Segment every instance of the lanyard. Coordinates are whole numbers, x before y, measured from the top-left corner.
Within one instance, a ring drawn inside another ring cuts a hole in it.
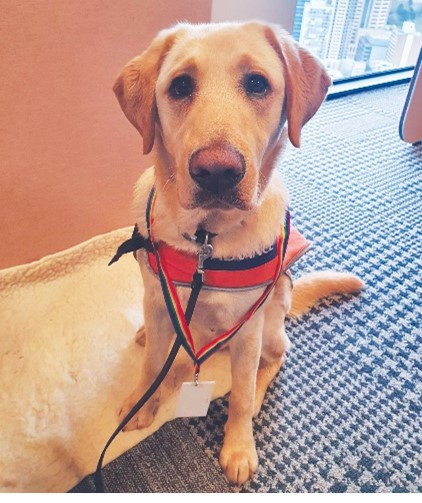
[[[289,213],[287,211],[285,224],[281,228],[280,236],[276,240],[278,259],[273,278],[271,284],[267,286],[264,292],[237,324],[227,331],[215,338],[198,350],[196,350],[193,338],[179,299],[176,289],[169,276],[165,262],[161,260],[160,254],[154,240],[153,231],[154,218],[153,213],[157,195],[154,187],[150,193],[148,201],[146,215],[148,232],[150,240],[156,260],[160,282],[168,312],[172,322],[177,338],[188,354],[194,362],[196,376],[199,372],[200,365],[232,338],[263,304],[271,292],[275,285],[281,272],[288,241],[290,225]],[[206,257],[206,247],[210,245],[206,241],[202,249],[199,254],[198,267],[197,273],[203,274],[204,258],[204,254]]]

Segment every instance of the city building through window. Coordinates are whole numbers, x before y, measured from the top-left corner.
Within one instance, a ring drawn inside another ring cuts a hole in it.
[[[422,0],[298,0],[293,30],[293,37],[323,60],[333,80],[412,66],[416,64],[422,44]]]

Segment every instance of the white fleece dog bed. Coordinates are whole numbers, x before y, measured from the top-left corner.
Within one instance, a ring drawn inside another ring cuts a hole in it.
[[[110,268],[107,264],[119,243],[131,236],[131,228],[126,228],[96,237],[75,247],[32,263],[0,271],[0,492],[65,492],[95,470],[100,451],[117,425],[117,412],[123,400],[136,384],[141,367],[143,349],[135,343],[135,334],[143,322],[141,306],[143,291],[139,268],[132,256],[126,256]],[[174,417],[177,393],[172,386],[174,380],[171,375],[162,385],[162,405],[153,424],[147,430],[120,434],[111,446],[105,459],[107,463],[155,431],[163,424]],[[201,369],[201,380],[216,380],[213,398],[225,395],[230,389],[230,367],[227,351],[216,353]],[[175,371],[185,374],[184,379],[192,380],[192,366],[184,352],[180,350]]]

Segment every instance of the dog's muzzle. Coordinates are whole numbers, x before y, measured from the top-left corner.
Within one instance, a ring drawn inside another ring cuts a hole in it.
[[[212,196],[218,199],[229,200],[230,195],[243,178],[245,174],[245,160],[242,154],[236,149],[230,145],[226,144],[219,144],[210,147],[206,147],[198,150],[191,156],[189,163],[189,172],[191,177],[200,189],[205,192],[208,196]]]

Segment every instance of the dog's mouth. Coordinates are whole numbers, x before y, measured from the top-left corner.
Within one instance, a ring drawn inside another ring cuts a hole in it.
[[[206,191],[198,191],[193,198],[192,208],[200,208],[206,210],[227,210],[237,209],[246,211],[251,209],[252,205],[239,196],[238,190],[236,190],[225,194],[211,194]]]

